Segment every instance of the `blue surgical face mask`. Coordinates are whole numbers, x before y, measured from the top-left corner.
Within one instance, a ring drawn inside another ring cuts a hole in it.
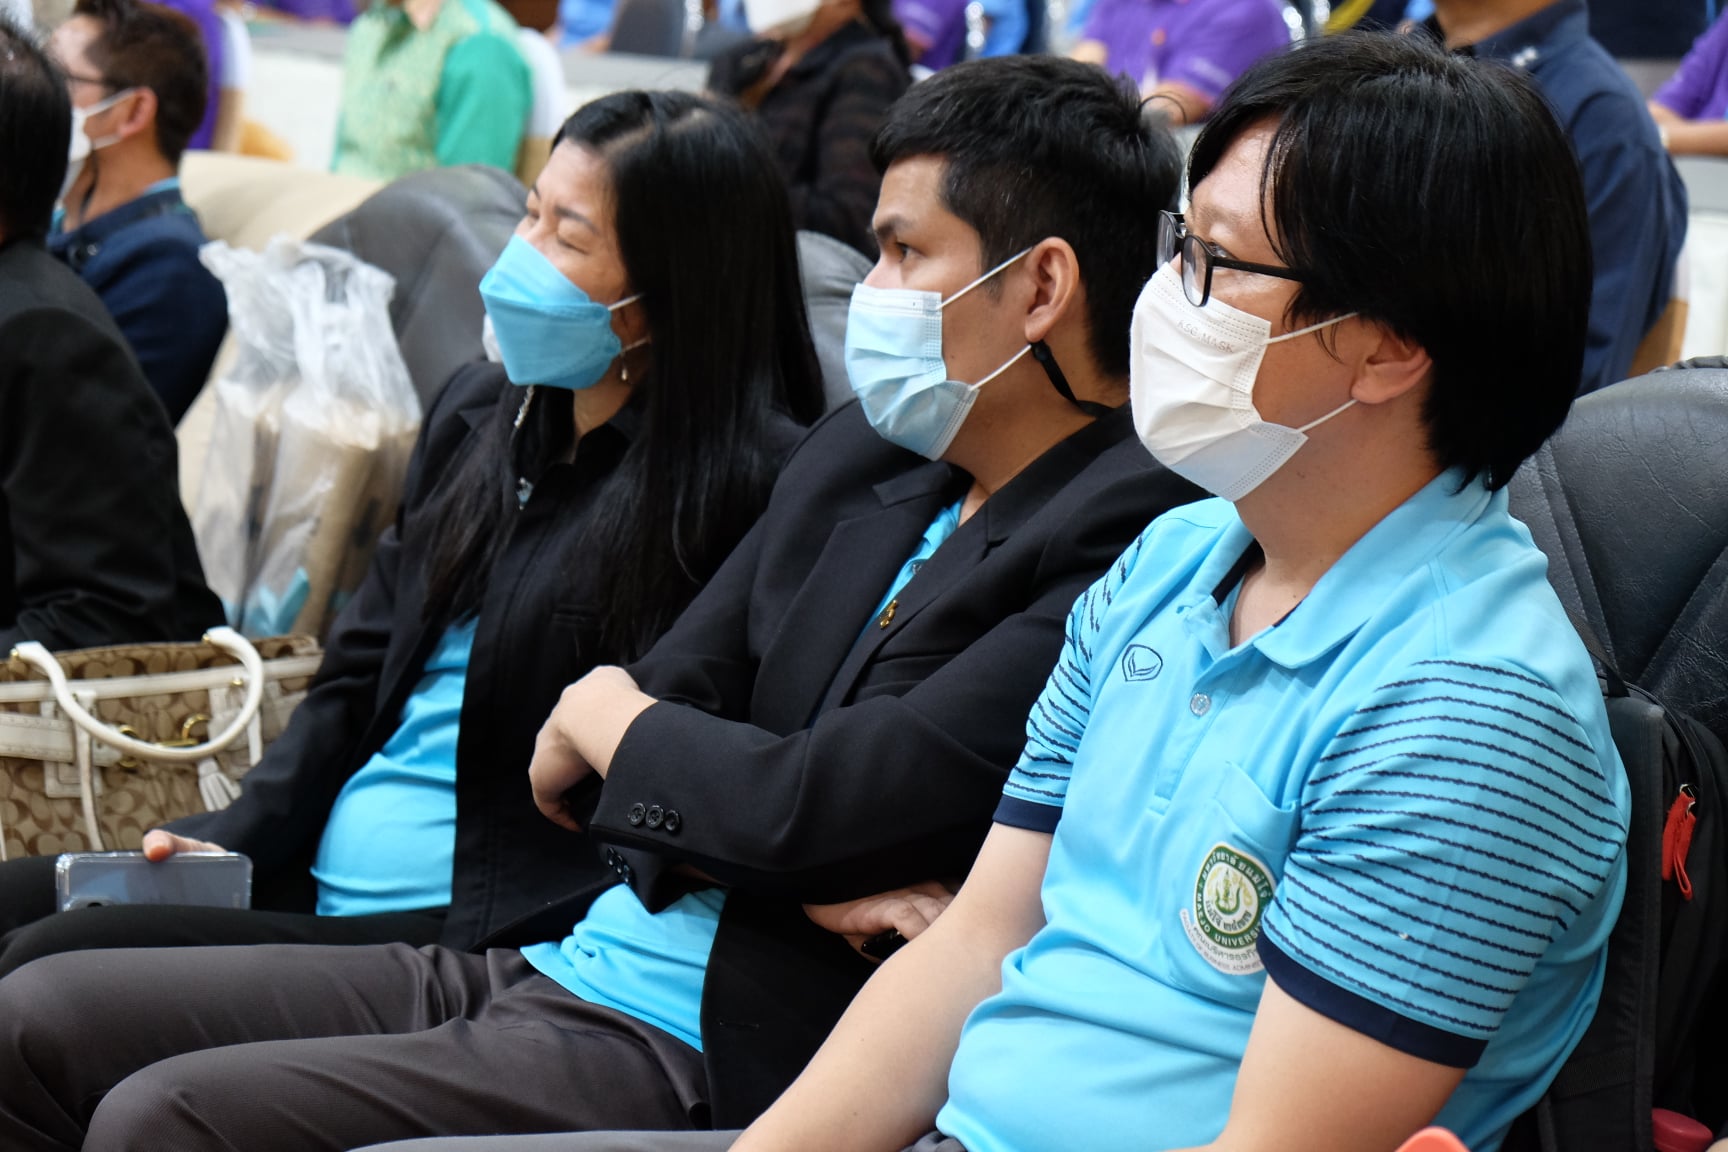
[[[951,381],[943,358],[942,310],[1024,257],[1030,248],[1008,259],[944,300],[939,293],[904,289],[883,289],[859,284],[851,299],[846,335],[845,359],[849,380],[871,425],[886,440],[936,461],[951,444],[982,388],[1031,351],[1030,344],[975,384]]]
[[[510,381],[522,386],[541,384],[575,390],[589,388],[599,382],[624,349],[612,328],[611,313],[640,298],[638,293],[607,306],[595,302],[522,237],[514,235],[479,286],[498,349]]]

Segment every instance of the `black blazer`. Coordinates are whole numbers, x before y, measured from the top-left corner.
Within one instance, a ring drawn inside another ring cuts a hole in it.
[[[206,586],[190,526],[179,496],[176,443],[166,414],[98,297],[37,241],[19,239],[0,248],[0,655],[22,640],[36,640],[55,650],[134,642],[193,640],[224,619],[221,604]]]
[[[541,468],[485,590],[466,679],[457,752],[457,824],[453,887],[443,941],[465,949],[500,928],[573,891],[586,900],[615,881],[586,837],[573,837],[539,815],[526,776],[536,735],[566,685],[594,666],[598,652],[598,584],[593,566],[569,562],[599,486],[612,474],[636,428],[636,411],[630,408],[584,438],[573,460]],[[448,620],[425,620],[432,509],[441,483],[499,422],[511,420],[524,398],[498,366],[478,362],[455,375],[429,411],[409,469],[401,513],[382,537],[366,581],[334,625],[322,669],[288,728],[248,776],[242,797],[228,809],[178,820],[172,828],[252,855],[264,904],[303,909],[312,894],[308,870],[339,789],[387,742]],[[545,424],[547,443],[567,446],[572,435],[569,393],[540,388],[528,418]],[[776,447],[787,452],[803,431],[787,418]]]
[[[878,438],[854,403],[833,413],[815,428],[786,465],[764,517],[667,635],[631,672],[658,700],[632,724],[618,749],[591,824],[592,833],[625,849],[609,851],[614,869],[656,910],[688,887],[676,864],[688,864],[732,886],[706,973],[701,1024],[716,1127],[746,1125],[800,1072],[872,969],[841,939],[813,927],[800,904],[847,900],[915,881],[965,875],[990,825],[1004,780],[1023,747],[1026,718],[1059,654],[1069,607],[1155,516],[1204,494],[1156,465],[1135,438],[1126,409],[1104,417],[1055,446],[994,495],[938,550],[880,617],[870,616],[938,511],[963,495],[970,480],[949,465],[927,462]]]

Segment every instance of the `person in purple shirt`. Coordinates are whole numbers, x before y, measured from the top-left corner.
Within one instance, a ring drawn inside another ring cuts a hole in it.
[[[1728,155],[1728,67],[1728,20],[1718,18],[1692,46],[1674,76],[1655,93],[1648,106],[1664,145],[1671,154]]]
[[[1158,98],[1171,124],[1195,123],[1205,118],[1232,82],[1260,58],[1285,50],[1292,39],[1280,0],[1097,0],[1073,56],[1130,78],[1148,98]]]
[[[188,143],[188,149],[206,150],[212,147],[220,101],[224,59],[222,26],[214,0],[158,0],[162,5],[188,17],[197,27],[207,61],[207,97],[204,117]]]
[[[967,28],[965,16],[968,0],[894,0],[892,11],[902,28],[915,62],[935,71],[959,61],[965,55]]]

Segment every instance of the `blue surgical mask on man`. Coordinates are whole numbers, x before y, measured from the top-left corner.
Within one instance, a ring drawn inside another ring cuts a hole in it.
[[[1026,256],[1030,247],[990,270],[946,299],[936,292],[857,285],[852,296],[846,333],[845,360],[849,380],[871,425],[885,440],[934,460],[940,459],[953,441],[982,388],[1031,351],[1031,345],[1024,346],[1007,361],[973,385],[950,380],[943,356],[942,310]]]
[[[508,379],[521,386],[541,384],[575,390],[590,388],[600,381],[624,350],[612,327],[612,313],[640,298],[637,293],[607,306],[596,302],[560,272],[544,255],[520,236],[513,236],[479,287]]]

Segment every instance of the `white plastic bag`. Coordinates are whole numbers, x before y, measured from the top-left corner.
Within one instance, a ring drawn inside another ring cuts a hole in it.
[[[392,277],[343,251],[277,237],[262,255],[213,244],[205,247],[202,259],[225,284],[239,350],[232,366],[218,381],[213,435],[193,519],[208,582],[226,605],[231,623],[250,636],[323,632],[364,576],[378,534],[393,516],[422,413],[396,343],[387,310],[395,286]]]

